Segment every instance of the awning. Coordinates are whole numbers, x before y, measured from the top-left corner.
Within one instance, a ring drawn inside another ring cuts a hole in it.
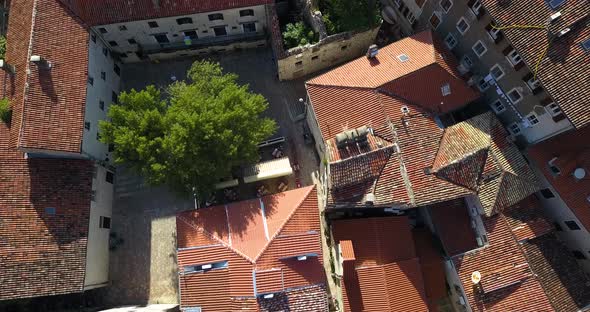
[[[282,158],[273,160],[259,163],[255,165],[249,167],[244,170],[245,175],[244,180],[245,183],[250,183],[263,180],[289,175],[293,173],[293,171],[288,157],[284,157]]]

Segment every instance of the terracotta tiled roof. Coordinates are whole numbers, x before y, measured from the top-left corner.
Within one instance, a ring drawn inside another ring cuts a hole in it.
[[[178,258],[180,273],[181,307],[199,306],[211,311],[225,311],[225,307],[238,298],[254,298],[258,295],[266,293],[282,292],[314,285],[322,285],[325,281],[322,259],[318,203],[315,188],[311,186],[268,196],[258,199],[184,212],[177,215],[177,228]],[[187,266],[221,262],[227,261],[227,267],[204,272],[190,273],[184,272]],[[296,256],[308,255],[307,260],[297,261]]]
[[[540,57],[544,52],[550,40],[549,48],[539,66],[538,76],[542,84],[557,103],[575,127],[580,128],[590,123],[590,106],[588,102],[590,95],[590,81],[587,77],[590,70],[590,52],[584,51],[581,42],[590,38],[590,7],[587,0],[579,0],[565,1],[556,11],[550,8],[547,1],[540,0],[526,1],[508,1],[486,0],[481,1],[499,26],[517,25],[541,25],[546,26],[549,16],[557,12],[561,12],[561,17],[544,29],[530,29],[512,28],[503,30],[509,40],[528,65],[533,71]],[[557,32],[567,28],[571,30],[562,37],[556,37]]]
[[[560,197],[567,205],[580,221],[586,229],[590,229],[590,200],[588,200],[590,187],[590,150],[590,127],[586,127],[579,130],[565,133],[540,143],[529,149],[529,154],[543,174],[559,194]],[[571,175],[576,168],[584,168],[586,172],[586,178],[581,180],[577,180]],[[553,162],[562,172],[558,175],[553,175],[547,163],[555,157],[558,158]]]
[[[0,124],[0,300],[64,294],[82,292],[84,283],[93,164],[89,161],[83,160],[43,159],[25,159],[23,154],[12,148],[9,143],[9,131],[4,124]],[[47,210],[50,206],[55,209],[55,215]]]
[[[428,311],[425,296],[421,267],[417,258],[405,260],[377,266],[365,267],[357,267],[356,271],[360,285],[363,304],[363,311],[372,312],[381,312],[385,311],[394,312],[407,312],[414,311],[419,312]]]
[[[332,232],[335,242],[340,245],[343,255],[347,255],[343,265],[343,276],[341,280],[343,287],[343,299],[344,311],[426,311],[427,307],[422,274],[423,267],[416,255],[412,234],[408,221],[408,217],[390,217],[338,220],[332,221]],[[427,257],[424,263],[433,264],[432,257]],[[428,279],[429,286],[435,281]],[[354,252],[354,258],[349,256]]]
[[[555,311],[560,312],[580,311],[590,304],[590,281],[578,264],[565,245],[561,242],[553,235],[545,235],[545,236],[533,239],[523,243],[523,249],[529,261],[531,268],[538,278],[541,283],[551,302]]]
[[[517,204],[510,207],[504,210],[503,214],[517,241],[529,240],[549,233],[553,231],[553,227],[542,215],[540,202],[533,194]]]
[[[5,75],[1,94],[10,98],[14,113],[12,118],[11,135],[13,144],[18,147],[79,153],[82,139],[87,77],[88,49],[88,33],[80,22],[56,0],[40,1],[22,0],[24,1],[11,1],[10,14],[8,26],[6,61],[16,67],[16,74],[11,76]],[[31,55],[39,55],[52,64],[51,70],[45,66],[29,62],[29,47]],[[34,25],[32,21],[33,12],[36,12]]]
[[[474,231],[471,225],[471,220],[469,212],[464,199],[460,198],[454,200],[436,204],[431,206],[429,210],[437,233],[448,256],[452,256],[472,250],[477,248],[477,244]]]
[[[147,0],[137,0],[130,2],[123,0],[104,0],[100,1],[88,0],[59,0],[67,5],[86,23],[92,26],[108,24],[173,16],[185,15],[243,7],[274,3],[270,0],[202,0],[198,1],[184,0],[161,0],[157,1]]]
[[[535,278],[524,255],[514,237],[504,218],[499,214],[494,216],[482,218],[488,236],[489,246],[466,253],[452,258],[455,267],[461,281],[472,311],[554,311],[541,285]],[[471,274],[475,271],[479,271],[482,277],[479,285],[474,285],[471,281]]]
[[[505,139],[507,134],[500,122],[493,113],[488,112],[459,123],[446,129],[433,165],[433,171],[436,176],[448,181],[477,191],[481,203],[487,216],[489,216],[517,203],[538,190],[538,182],[534,174],[516,147]]]

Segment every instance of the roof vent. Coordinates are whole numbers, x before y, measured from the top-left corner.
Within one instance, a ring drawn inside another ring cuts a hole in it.
[[[301,256],[297,256],[297,260],[299,261],[303,261],[307,260],[307,256],[305,255]]]
[[[365,204],[368,205],[373,205],[375,201],[375,197],[374,193],[367,193],[365,197]]]
[[[574,170],[573,175],[576,180],[581,180],[585,178],[586,173],[584,168],[579,167]]]
[[[371,59],[376,57],[378,53],[378,46],[374,44],[372,44],[368,49],[366,54],[367,58]]]
[[[265,299],[272,299],[274,296],[274,294],[266,294],[262,297]]]
[[[475,286],[476,285],[481,281],[481,273],[478,271],[474,271],[471,275],[471,280]]]
[[[570,32],[571,29],[570,28],[566,28],[557,33],[557,37],[559,37],[559,38],[564,36],[565,35]]]
[[[410,61],[408,60],[410,59],[409,56],[406,54],[401,54],[397,56],[398,60],[403,63],[404,62]]]
[[[561,17],[561,14],[562,13],[558,12],[552,15],[548,18],[548,22],[549,24],[552,23],[560,17]]]
[[[405,106],[403,106],[400,108],[401,112],[405,115],[409,114],[410,111],[408,107],[404,105]]]

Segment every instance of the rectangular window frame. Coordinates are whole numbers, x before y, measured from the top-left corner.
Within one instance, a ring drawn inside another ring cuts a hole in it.
[[[239,11],[240,18],[241,17],[255,16],[254,15],[254,10],[252,9],[243,9]]]
[[[484,78],[482,78],[478,81],[477,85],[478,89],[482,92],[484,92],[489,89],[490,85],[488,82],[486,82]]]
[[[486,54],[487,50],[488,50],[486,46],[483,42],[482,40],[478,40],[472,47],[472,51],[480,58],[484,55]],[[483,46],[483,52],[481,52],[481,54],[477,52],[476,47],[476,46],[481,45],[482,48]]]
[[[452,0],[440,0],[439,3],[440,8],[446,13],[448,13],[450,11],[454,4]],[[444,5],[443,7],[443,2],[448,2],[449,4],[448,8],[445,9]]]
[[[177,18],[176,21],[177,25],[193,24],[193,19],[190,17],[180,17],[182,18]]]
[[[101,216],[99,218],[99,228],[104,229],[111,229],[111,225],[112,225],[111,221],[111,217]]]
[[[215,38],[216,37],[223,37],[228,35],[227,28],[227,26],[223,25],[225,26],[215,26],[210,28],[213,30]],[[218,35],[217,29],[224,29],[225,34]]]
[[[553,117],[560,115],[562,112],[561,108],[555,102],[551,102],[545,106],[545,110]]]
[[[465,17],[462,16],[457,22],[456,24],[456,28],[459,32],[461,35],[465,35],[466,32],[470,29],[470,25],[468,21]],[[461,23],[462,21],[466,26],[466,28],[465,29],[461,29],[459,26]]]
[[[433,12],[433,13],[429,19],[429,22],[432,27],[433,27],[433,30],[436,30],[442,23],[442,17],[437,13],[439,12]],[[434,25],[433,23],[433,19],[435,16],[438,21],[437,25]]]
[[[516,88],[514,88],[512,89],[506,93],[506,95],[511,102],[511,103],[516,104],[522,101],[524,97],[522,93]],[[519,98],[517,100],[513,100],[511,96],[509,95],[515,92],[519,95]]]
[[[497,81],[504,77],[505,76],[505,72],[503,69],[500,64],[496,64],[490,68],[490,73],[495,80]],[[498,76],[497,77],[494,73],[494,69],[496,69],[500,71],[502,73]]]
[[[508,127],[508,131],[513,135],[517,135],[521,134],[522,130],[519,124],[515,122],[515,123],[510,124]]]
[[[572,220],[567,220],[569,221],[564,221],[564,223],[567,227],[569,230],[574,231],[581,230],[581,228],[577,223],[576,221]]]
[[[243,23],[242,25],[242,29],[243,33],[256,33],[258,30],[256,24],[256,22],[251,22],[249,23]],[[247,31],[246,30],[248,25],[249,28],[252,24],[254,26],[253,30]]]
[[[210,13],[212,14],[208,14],[208,19],[209,21],[213,21],[224,20],[224,15],[221,13]]]
[[[490,106],[495,113],[498,114],[503,113],[505,110],[506,112],[506,107],[499,98],[490,104]]]
[[[150,29],[151,28],[159,28],[159,23],[158,25],[157,21],[149,21],[147,22]]]
[[[533,127],[539,124],[540,122],[537,115],[533,112],[532,112],[525,117],[528,122],[530,127]]]
[[[445,38],[445,45],[446,45],[448,49],[452,49],[457,46],[458,43],[455,37],[452,33],[448,33],[448,34]],[[451,38],[452,44],[448,42]]]
[[[512,66],[514,67],[518,65],[522,62],[523,62],[522,58],[514,48],[512,51],[507,54],[507,56],[506,56]]]

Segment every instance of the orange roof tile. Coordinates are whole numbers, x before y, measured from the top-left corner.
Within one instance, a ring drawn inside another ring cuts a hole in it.
[[[468,209],[463,198],[436,204],[431,206],[429,211],[432,217],[435,228],[438,235],[448,256],[452,256],[469,251],[473,249],[477,248],[477,244],[474,231],[471,225],[471,220]]]
[[[353,245],[351,240],[343,240],[339,242],[340,250],[344,261],[348,261],[357,259],[355,257]]]
[[[590,190],[590,158],[590,127],[585,127],[579,130],[573,131],[562,134],[540,143],[530,148],[528,152],[530,157],[541,171],[547,180],[554,188],[558,192],[560,197],[567,205],[580,221],[586,229],[590,229]],[[586,172],[586,178],[581,180],[577,180],[571,175],[576,168],[584,168]],[[556,157],[555,164],[562,172],[558,175],[554,175],[549,168],[548,162]]]
[[[323,285],[325,281],[321,244],[319,215],[317,194],[314,185],[252,200],[178,213],[177,220],[178,264],[180,273],[181,307],[200,306],[209,311],[225,311],[229,305],[242,305],[237,299],[252,298],[268,292],[277,292],[287,296],[292,291],[315,285]],[[227,269],[214,269],[209,272],[186,273],[184,267],[226,261]],[[326,294],[323,290],[314,292],[316,300],[326,300]],[[259,306],[263,311],[268,304],[274,307],[274,302],[260,301]],[[308,254],[307,260],[299,261],[294,257]],[[208,279],[212,272],[213,281]]]
[[[359,267],[356,269],[361,291],[363,306],[363,311],[372,312],[382,312],[386,311],[393,312],[424,312],[428,311],[425,295],[421,269],[417,258],[405,260],[378,266],[366,267]]]
[[[529,240],[549,233],[553,231],[553,227],[542,215],[541,208],[541,204],[535,195],[531,195],[517,204],[505,209],[502,214],[512,231],[517,241]]]

